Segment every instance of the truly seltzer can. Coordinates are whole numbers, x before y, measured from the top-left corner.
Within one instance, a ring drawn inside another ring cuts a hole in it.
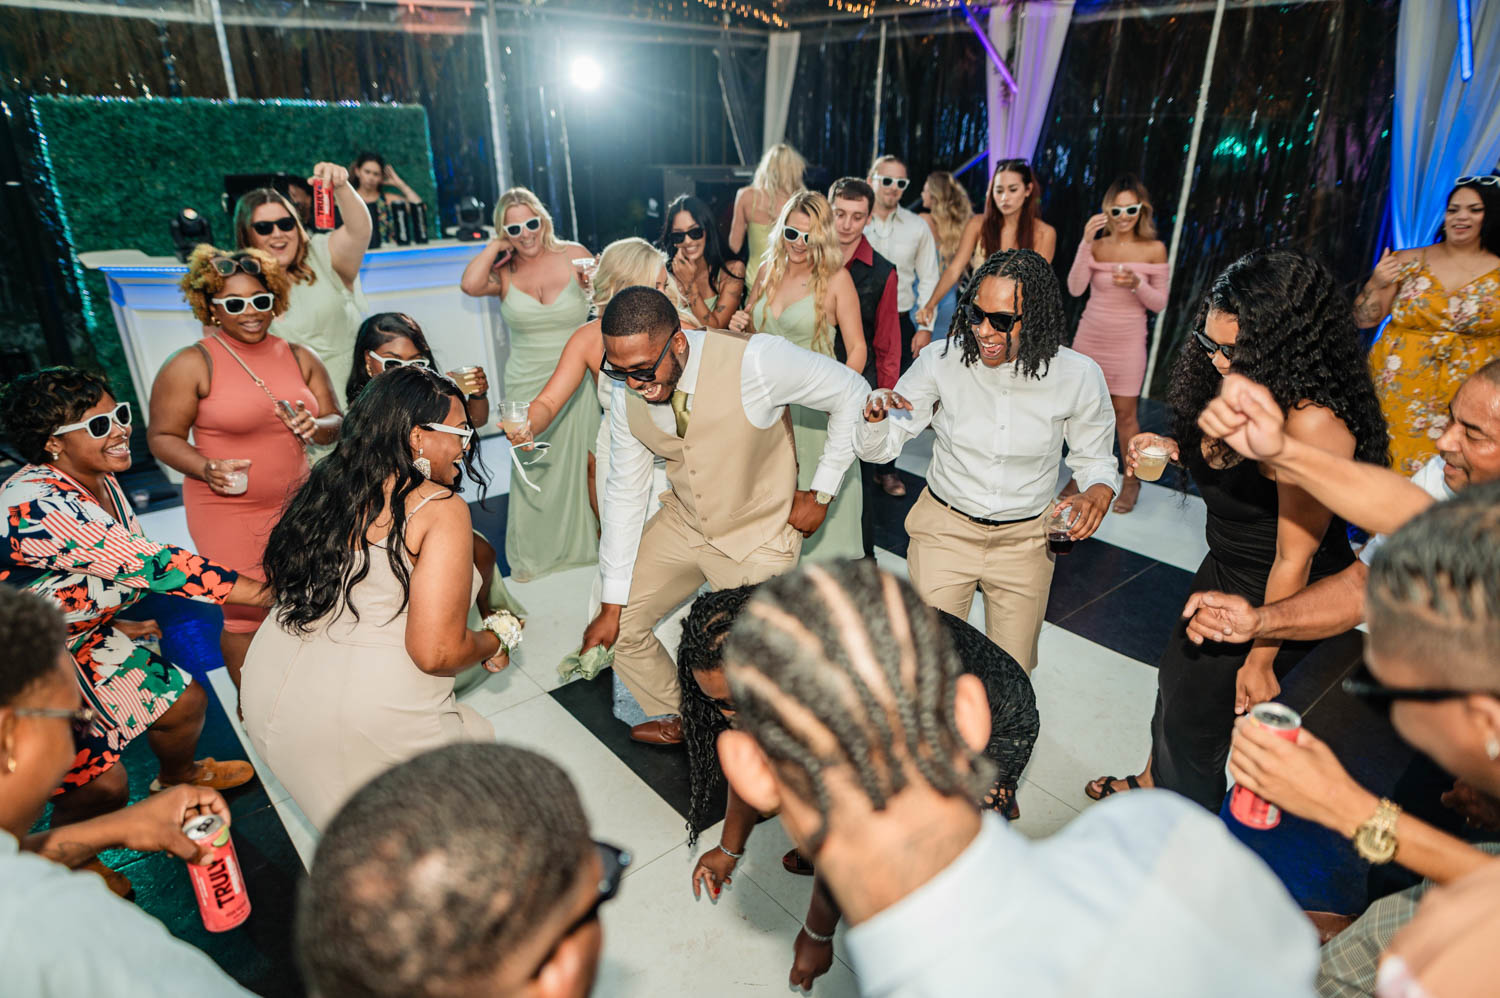
[[[315,178],[312,183],[314,208],[314,226],[316,230],[325,231],[334,229],[336,220],[334,208],[332,191],[327,181],[321,178]]]
[[[1236,785],[1231,793],[1230,810],[1234,817],[1246,826],[1257,829],[1266,830],[1276,827],[1282,818],[1280,809],[1242,786]],[[1290,741],[1296,741],[1301,727],[1301,717],[1295,710],[1276,702],[1264,702],[1251,708],[1249,716],[1251,722],[1265,727],[1277,736]]]
[[[221,817],[210,813],[194,817],[183,825],[183,832],[188,838],[199,843],[207,842],[212,850],[207,864],[187,863],[188,870],[203,922],[209,932],[225,932],[242,924],[251,912],[251,905],[228,827]]]

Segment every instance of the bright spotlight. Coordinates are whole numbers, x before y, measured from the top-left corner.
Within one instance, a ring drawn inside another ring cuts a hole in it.
[[[574,85],[583,91],[593,91],[598,89],[603,79],[603,68],[593,59],[587,55],[575,57],[571,65],[571,78]]]

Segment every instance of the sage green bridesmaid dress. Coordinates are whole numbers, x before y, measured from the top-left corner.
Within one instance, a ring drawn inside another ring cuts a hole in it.
[[[802,546],[802,561],[824,562],[842,558],[859,558],[864,555],[861,526],[862,495],[856,463],[847,473],[822,525]],[[813,295],[809,293],[786,307],[779,318],[773,315],[765,298],[756,303],[753,314],[754,326],[758,334],[779,335],[802,347],[831,357],[835,329],[829,327],[827,348],[813,346],[816,318]],[[798,489],[808,490],[827,441],[827,413],[792,404],[791,412],[798,465]]]
[[[527,475],[539,490],[532,490],[513,470],[509,492],[505,552],[514,580],[524,582],[564,569],[597,564],[597,523],[588,501],[587,476],[588,453],[598,431],[601,411],[593,384],[585,378],[544,433],[536,438],[551,445],[543,454],[518,452]],[[576,280],[571,280],[555,301],[545,306],[513,284],[503,296],[500,312],[509,334],[510,351],[504,370],[504,399],[533,400],[551,376],[569,337],[588,320],[589,302]]]

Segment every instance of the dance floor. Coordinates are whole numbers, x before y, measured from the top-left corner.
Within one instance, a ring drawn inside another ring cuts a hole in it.
[[[603,996],[752,995],[785,990],[793,942],[807,903],[811,881],[784,872],[779,857],[791,845],[775,820],[758,826],[733,882],[716,903],[694,899],[688,882],[695,852],[686,845],[687,766],[683,751],[635,745],[611,715],[608,673],[593,682],[560,685],[556,665],[578,642],[584,626],[593,569],[578,569],[510,587],[531,613],[524,644],[510,668],[467,694],[464,701],[490,719],[500,739],[540,750],[564,766],[579,787],[596,837],[626,847],[635,856],[619,898],[604,908],[605,952],[596,994]],[[1020,832],[1038,837],[1057,831],[1089,804],[1082,787],[1096,775],[1137,771],[1148,750],[1155,663],[1188,593],[1191,576],[1204,552],[1202,500],[1173,488],[1175,471],[1160,485],[1146,484],[1134,513],[1108,516],[1098,534],[1058,560],[1034,681],[1042,720],[1040,739],[1019,790]],[[119,852],[110,858],[135,880],[140,905],[179,935],[204,949],[247,986],[265,995],[298,995],[302,989],[290,964],[289,932],[296,883],[313,856],[317,836],[283,788],[257,763],[262,779],[233,794],[234,834],[256,911],[243,928],[220,936],[207,934],[198,919],[181,863],[168,857]],[[928,462],[929,434],[913,442],[899,463],[910,489],[904,500],[880,496],[877,540],[881,565],[905,575],[904,512],[917,497]],[[487,512],[475,506],[475,524],[503,548],[507,456],[503,442],[485,441],[488,464],[502,470]],[[204,737],[204,754],[252,753],[231,713],[214,705]],[[148,535],[189,544],[181,508],[156,511],[142,518]],[[854,995],[857,991],[838,936],[834,968],[814,989],[821,996]],[[127,756],[137,797],[153,774],[150,753],[138,743]],[[233,688],[221,668],[208,677],[220,703],[231,705]],[[1146,402],[1146,428],[1162,430],[1162,409]],[[675,646],[679,617],[661,627],[662,640]],[[699,847],[712,847],[718,836],[717,825],[704,831]],[[971,619],[983,626],[977,598]]]

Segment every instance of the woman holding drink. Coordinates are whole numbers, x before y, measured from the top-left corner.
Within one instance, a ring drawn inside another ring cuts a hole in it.
[[[363,321],[357,333],[351,372],[344,391],[346,403],[350,405],[374,376],[402,367],[413,366],[439,371],[434,354],[419,324],[411,317],[402,313],[386,312],[372,315]],[[475,426],[486,424],[490,415],[487,374],[481,366],[469,366],[447,372],[465,394],[467,416]]]
[[[494,218],[497,235],[467,267],[459,284],[464,293],[475,297],[496,296],[501,300],[500,312],[512,342],[503,379],[507,399],[525,400],[541,389],[556,369],[570,336],[588,320],[587,266],[592,263],[591,252],[580,244],[560,241],[555,237],[552,218],[536,195],[524,188],[512,188],[501,195]],[[593,395],[581,383],[555,409],[544,441],[550,445],[544,457],[526,470],[531,483],[510,490],[505,553],[515,579],[523,582],[563,569],[596,564],[598,524],[589,504],[587,481],[587,450],[597,431],[599,408]]]
[[[274,257],[255,249],[227,253],[203,244],[193,252],[180,287],[205,330],[202,340],[175,353],[163,366],[153,384],[147,442],[154,457],[184,475],[183,498],[188,527],[196,548],[207,557],[258,579],[265,543],[286,501],[308,474],[307,444],[332,444],[343,420],[326,370],[314,351],[285,341],[269,331],[273,321],[287,309],[290,298],[290,278]],[[228,674],[238,688],[244,655],[266,612],[259,607],[226,607],[221,647]]]
[[[1296,485],[1275,480],[1199,429],[1198,419],[1231,369],[1266,384],[1285,413],[1288,434],[1339,455],[1384,464],[1387,442],[1385,426],[1346,300],[1324,266],[1292,252],[1256,252],[1239,259],[1217,278],[1198,310],[1195,325],[1173,371],[1168,398],[1173,413],[1174,437],[1137,433],[1126,450],[1127,474],[1159,476],[1164,460],[1181,460],[1207,506],[1206,538],[1209,550],[1192,583],[1192,591],[1215,590],[1242,595],[1257,605],[1285,598],[1349,565],[1353,559],[1343,523]],[[1096,800],[1138,786],[1162,786],[1217,812],[1225,792],[1224,769],[1234,718],[1280,693],[1279,681],[1312,646],[1296,642],[1256,641],[1253,646],[1190,643],[1181,620],[1158,663],[1159,688],[1152,728],[1152,754],[1140,776],[1100,777],[1086,785],[1086,795]]]

